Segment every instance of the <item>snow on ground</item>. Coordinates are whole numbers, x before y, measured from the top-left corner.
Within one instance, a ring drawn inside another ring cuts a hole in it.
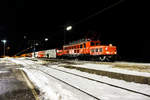
[[[51,77],[37,70],[27,68],[36,68],[44,71],[64,81],[69,83],[76,87],[80,88],[82,90],[86,91],[91,94],[95,96],[100,98],[102,100],[121,100],[119,99],[126,100],[150,100],[150,98],[142,95],[133,93],[128,91],[116,88],[103,84],[99,83],[89,80],[85,79],[72,75],[64,73],[61,72],[41,65],[35,64],[33,61],[27,60],[10,59],[13,61],[19,64],[23,64],[25,67],[24,66],[24,71],[26,72],[29,77],[38,88],[43,92],[43,96],[41,96],[46,98],[43,100],[94,100],[90,98],[86,95],[87,94],[77,92],[77,90],[73,89],[65,84],[58,81],[57,81]],[[60,69],[71,71],[69,72],[74,72],[78,74],[81,74],[85,76],[92,77],[98,79],[100,79],[106,82],[107,80],[108,82],[113,81],[110,83],[117,84],[130,88],[132,87],[133,89],[138,90],[143,89],[139,92],[141,92],[149,94],[150,87],[148,85],[144,85],[135,83],[124,82],[120,80],[111,80],[103,76],[92,75],[87,73],[81,72],[74,70],[67,69],[63,68]],[[59,68],[55,65],[50,66],[52,67]],[[25,62],[29,63],[27,64],[23,63]],[[29,64],[33,66],[31,66],[27,65]],[[134,83],[136,85],[133,87]],[[138,89],[137,87],[138,85]]]
[[[112,84],[118,86],[123,87],[129,89],[133,89],[131,90],[142,92],[140,93],[150,94],[150,85],[145,84],[141,84],[132,82],[128,82],[123,80],[113,79],[108,77],[97,75],[84,72],[82,72],[78,70],[74,69],[70,69],[62,67],[58,67],[55,65],[50,65],[48,66],[54,68],[65,71],[79,75],[90,78],[100,81]]]
[[[142,63],[130,62],[114,62],[117,64],[123,64],[132,65],[130,66],[134,65],[141,66],[139,65],[144,66],[149,66],[150,68],[150,63]]]
[[[44,67],[39,68],[41,69],[52,75],[55,75],[53,76],[58,77],[66,82],[67,82],[81,89],[82,90],[86,91],[91,94],[103,100],[121,100],[119,99],[127,100],[131,100],[133,99],[138,100],[142,99],[142,100],[146,99],[150,99],[150,98],[144,98],[146,97],[138,94],[137,94],[126,91],[118,88],[114,88],[114,87],[99,83],[86,79],[81,78],[76,76],[65,73],[63,73],[59,71],[52,69],[47,68],[43,66]]]
[[[0,75],[2,73],[7,73],[11,71],[0,71]]]
[[[71,66],[78,67],[79,67],[91,69],[100,70],[111,72],[119,73],[131,75],[142,76],[146,77],[150,77],[150,73],[144,72],[133,71],[124,69],[114,68],[113,69],[112,65],[108,65],[98,64],[85,64],[81,65],[73,65]]]
[[[43,100],[95,100],[95,99],[90,97],[85,94],[80,92],[75,89],[70,87],[65,84],[63,84],[51,77],[47,75],[46,75],[40,71],[35,70],[31,69],[25,69],[24,67],[23,71],[24,70],[35,85],[36,86],[40,89],[41,92],[42,90],[42,93],[40,93],[40,99]]]

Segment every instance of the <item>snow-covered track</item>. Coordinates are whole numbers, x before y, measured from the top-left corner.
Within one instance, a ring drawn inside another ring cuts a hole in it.
[[[107,85],[109,85],[109,86],[117,88],[131,92],[143,95],[149,97],[150,97],[150,95],[140,92],[127,88],[122,87],[115,85],[105,82],[101,81],[91,78],[83,76],[77,74],[62,70],[59,69],[46,66],[45,67],[59,71],[65,73],[73,75],[79,77],[93,81]],[[39,70],[44,73],[62,82],[72,87],[78,89],[76,90],[80,90],[80,91],[85,93],[89,95],[89,96],[93,96],[91,94],[87,93],[87,92],[75,87],[75,86],[72,85],[54,76],[49,74],[49,73],[46,72],[40,69],[33,68],[31,69]],[[31,66],[32,68],[32,66],[28,64],[28,66]],[[97,97],[97,100],[101,100],[99,99]],[[95,96],[92,97],[96,98]],[[26,61],[25,63],[27,64]]]
[[[70,60],[66,59],[56,59],[42,58],[35,58],[37,59],[45,61],[58,62],[62,63],[73,64],[73,63],[77,64],[84,63],[88,63],[101,64],[113,64],[113,62],[107,62],[105,61],[106,62],[102,61],[97,61],[87,60],[89,61],[85,60],[81,60],[77,59],[78,60],[74,59],[75,60],[71,59]],[[34,60],[33,58],[32,60]]]
[[[87,79],[93,81],[104,84],[117,88],[129,91],[130,92],[131,92],[143,95],[149,97],[150,97],[150,95],[136,91],[135,91],[131,89],[126,88],[115,85],[101,81],[97,80],[87,77],[76,74],[68,72],[68,71],[61,70],[56,68],[48,67],[49,68],[62,72],[76,76]],[[47,67],[46,65],[45,67]]]
[[[24,61],[21,62],[20,61],[21,65],[25,66],[25,69],[30,70],[36,70],[48,76],[50,77],[48,78],[52,78],[58,81],[60,81],[60,83],[65,84],[85,94],[86,94],[91,97],[97,100],[100,100],[104,98],[103,92],[100,92],[100,93],[102,93],[101,97],[98,93],[98,92],[91,92],[94,91],[91,87],[87,87],[88,85],[92,86],[93,82],[96,89],[97,91],[104,91],[109,89],[113,91],[109,93],[111,94],[116,93],[122,96],[123,97],[122,93],[126,95],[126,94],[130,94],[131,98],[132,97],[138,98],[140,94],[142,97],[143,98],[149,98],[145,100],[149,100],[150,96],[147,92],[143,93],[142,90],[140,93],[140,89],[138,92],[138,89],[134,90],[135,89],[130,89],[130,87],[125,88],[114,84],[112,84],[108,82],[101,81],[94,78],[90,78],[81,74],[75,74],[74,72],[66,71],[58,67],[58,69],[55,65],[49,66],[45,66],[45,63],[43,66],[43,63],[39,63],[39,65],[34,62],[29,63],[24,60]],[[107,88],[103,89],[101,89],[101,85],[102,87],[103,88],[104,86]],[[77,83],[78,83],[81,82],[82,85],[76,84]],[[87,86],[84,82],[87,82],[88,84]],[[76,80],[77,81],[72,81],[72,79]],[[70,77],[74,77],[75,78],[70,78]],[[107,99],[107,95],[106,93],[106,97]],[[116,92],[119,91],[121,92]],[[78,81],[79,79],[80,81]],[[56,67],[53,67],[54,66]]]
[[[40,69],[34,68],[27,68],[30,69],[36,70],[40,71],[45,74],[63,83],[70,86],[71,87],[76,89],[79,90],[79,91],[84,93],[97,100],[102,100],[97,97],[83,90],[81,90],[81,89],[74,86],[56,77]],[[27,64],[25,65],[31,66],[29,67],[33,67],[31,65],[25,62],[23,60],[23,62]],[[47,67],[46,65],[45,67]],[[48,66],[48,68],[49,68],[49,67]]]
[[[44,73],[53,78],[66,84],[73,88],[74,88],[92,97],[96,99],[97,100],[102,100],[93,95],[88,93],[89,92],[87,92],[76,87],[58,78],[46,72],[39,69],[35,69],[38,70]]]

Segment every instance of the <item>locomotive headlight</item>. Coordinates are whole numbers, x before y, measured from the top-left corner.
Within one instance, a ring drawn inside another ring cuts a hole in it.
[[[117,54],[117,52],[114,52],[114,54]]]
[[[109,50],[108,52],[107,50],[106,54],[110,54]]]

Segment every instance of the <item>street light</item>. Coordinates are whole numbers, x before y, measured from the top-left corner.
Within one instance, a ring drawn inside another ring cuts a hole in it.
[[[0,41],[4,43],[4,58],[5,56],[5,45],[7,41],[6,40],[2,40]]]
[[[72,30],[72,26],[67,26],[66,29],[68,31]]]
[[[48,40],[48,38],[45,38],[45,42],[49,41]]]
[[[65,44],[65,34],[66,36],[65,32],[67,31],[71,31],[72,30],[72,26],[67,26],[65,30],[64,31],[64,46]]]

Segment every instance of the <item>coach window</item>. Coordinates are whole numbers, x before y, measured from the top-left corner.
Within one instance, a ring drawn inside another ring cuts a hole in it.
[[[98,52],[98,48],[96,48],[96,52]]]
[[[99,52],[102,52],[102,48],[99,48]]]
[[[94,46],[95,45],[94,42],[91,42],[91,46]]]
[[[81,43],[80,48],[82,48],[82,44]]]

